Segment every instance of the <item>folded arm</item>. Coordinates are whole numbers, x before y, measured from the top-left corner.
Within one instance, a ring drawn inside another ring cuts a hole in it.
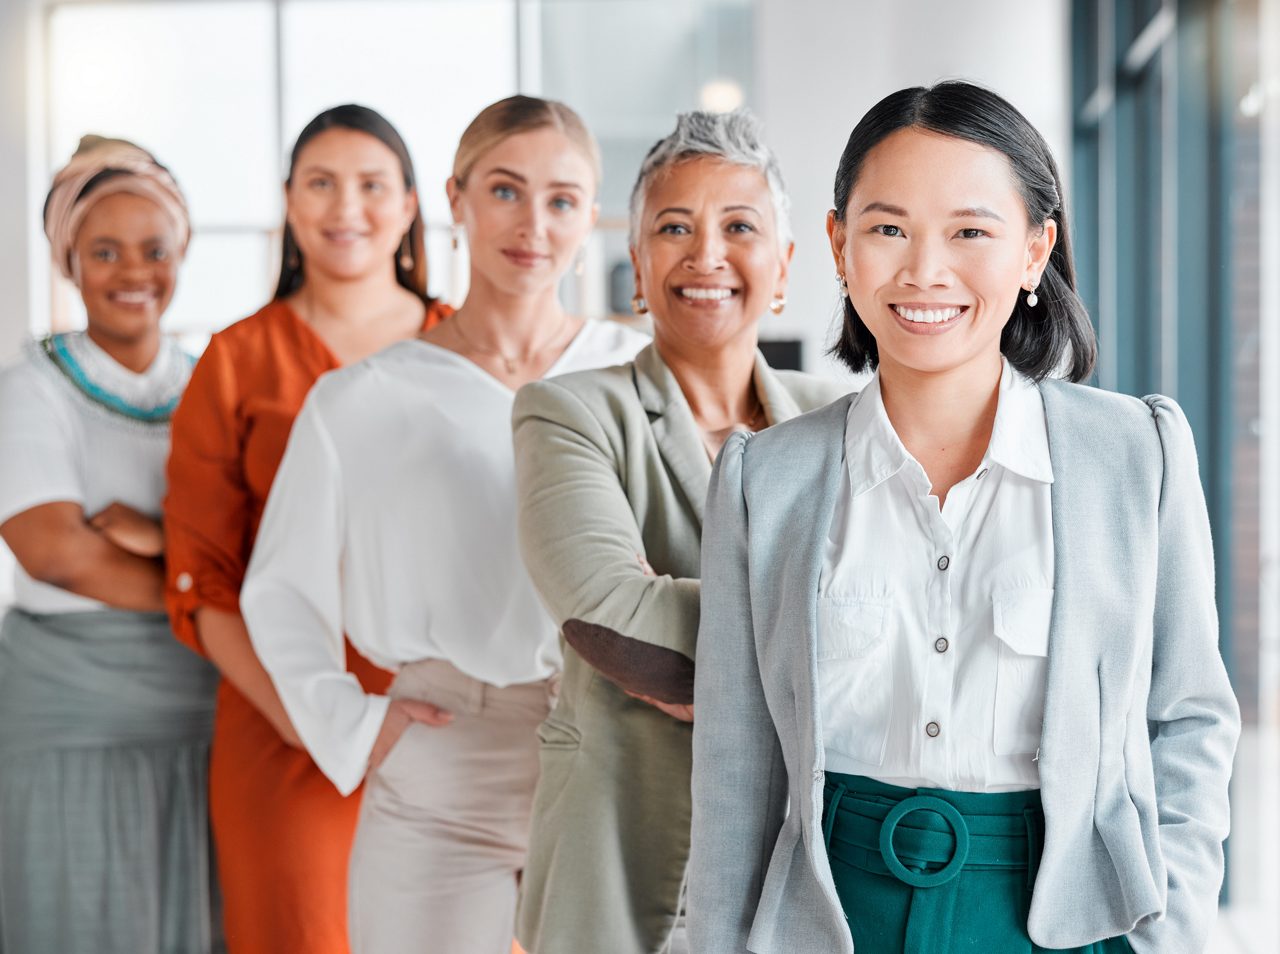
[[[522,551],[532,579],[568,641],[583,658],[624,689],[670,703],[690,703],[701,584],[697,580],[647,572],[644,543],[620,475],[619,460],[624,449],[613,446],[605,430],[581,399],[554,381],[528,385],[518,394],[513,419]]]
[[[108,533],[92,526],[79,502],[57,501],[38,505],[14,515],[0,524],[0,534],[25,572],[36,580],[119,609],[139,611],[162,611],[164,570],[158,559],[131,552],[112,540]]]

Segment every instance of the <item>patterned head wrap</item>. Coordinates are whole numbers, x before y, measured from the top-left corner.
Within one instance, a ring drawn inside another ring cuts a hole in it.
[[[127,193],[138,195],[153,201],[171,221],[178,239],[179,254],[185,253],[191,230],[186,202],[175,180],[148,152],[127,141],[85,135],[69,163],[55,175],[45,204],[44,217],[45,231],[50,243],[53,262],[65,277],[79,285],[79,268],[74,255],[74,245],[78,231],[90,209],[100,200],[112,194]],[[109,176],[101,176],[107,172],[117,173]]]

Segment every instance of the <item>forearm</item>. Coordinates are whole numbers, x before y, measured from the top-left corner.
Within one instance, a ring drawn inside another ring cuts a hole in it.
[[[161,560],[128,553],[94,533],[86,534],[85,549],[73,562],[73,568],[64,576],[54,573],[44,581],[68,591],[122,610],[149,612],[163,612],[164,571]]]
[[[200,640],[208,656],[222,674],[275,728],[285,742],[292,747],[301,748],[302,743],[268,673],[253,648],[247,628],[242,617],[238,614],[210,607],[204,607],[196,611],[195,624]]]
[[[79,504],[60,502],[40,506],[14,516],[0,526],[0,533],[27,574],[38,581],[122,610],[151,612],[163,610],[163,566],[159,560],[127,552],[85,522]]]

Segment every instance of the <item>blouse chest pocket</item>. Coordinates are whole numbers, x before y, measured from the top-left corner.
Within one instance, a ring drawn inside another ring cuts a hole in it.
[[[1050,588],[1029,588],[996,592],[993,596],[993,621],[998,650],[994,716],[993,745],[995,754],[1002,756],[1034,753],[1039,746],[1042,731],[1049,634],[1054,590]]]
[[[824,747],[870,765],[882,765],[889,728],[893,688],[893,656],[889,630],[889,598],[821,597],[818,608],[817,675]]]

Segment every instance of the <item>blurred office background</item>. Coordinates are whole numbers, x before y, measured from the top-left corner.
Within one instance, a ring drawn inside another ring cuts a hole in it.
[[[291,140],[314,112],[351,100],[382,110],[406,135],[417,165],[428,225],[432,292],[458,302],[465,292],[465,250],[451,251],[444,186],[458,135],[479,107],[518,90],[563,99],[580,110],[601,141],[605,166],[601,216],[583,275],[565,280],[568,303],[594,318],[624,311],[633,289],[626,252],[626,201],[639,160],[680,109],[749,106],[763,117],[792,191],[797,245],[787,311],[763,327],[777,360],[839,375],[824,353],[834,334],[835,286],[823,228],[836,161],[853,123],[871,103],[895,88],[960,76],[990,85],[1014,101],[1048,137],[1068,180],[1082,290],[1101,337],[1098,385],[1135,394],[1161,391],[1180,400],[1195,428],[1215,535],[1223,648],[1247,726],[1236,768],[1229,876],[1214,954],[1273,954],[1280,949],[1280,505],[1280,0],[624,0],[0,0],[0,361],[11,358],[26,337],[82,323],[78,299],[51,271],[39,216],[48,178],[86,131],[128,137],[152,150],[172,168],[190,198],[196,232],[167,323],[197,351],[212,332],[255,310],[269,296],[278,262],[282,177]],[[0,565],[0,603],[9,582]]]

